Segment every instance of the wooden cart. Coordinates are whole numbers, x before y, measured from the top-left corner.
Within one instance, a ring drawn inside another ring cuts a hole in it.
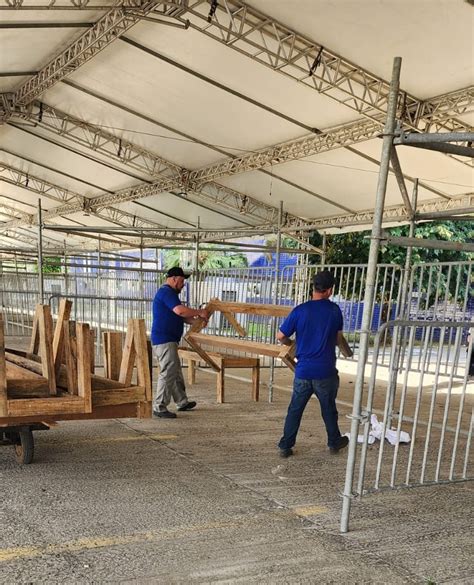
[[[34,450],[33,431],[46,429],[57,421],[101,419],[128,417],[135,418],[151,417],[152,394],[149,355],[144,321],[140,319],[129,320],[123,348],[121,344],[122,334],[117,332],[104,332],[104,344],[105,377],[93,374],[94,340],[88,324],[69,321],[72,303],[62,299],[54,331],[50,308],[46,305],[37,305],[33,325],[32,338],[27,352],[5,348],[3,318],[0,313],[0,422],[1,444],[13,444],[19,461],[23,463],[30,463]],[[137,383],[132,383],[135,367]]]

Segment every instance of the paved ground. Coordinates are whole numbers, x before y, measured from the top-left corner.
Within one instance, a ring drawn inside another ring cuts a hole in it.
[[[227,404],[215,405],[215,383],[211,375],[198,373],[198,383],[189,393],[199,401],[198,410],[180,414],[176,420],[133,420],[62,423],[48,432],[36,434],[36,457],[32,466],[17,466],[11,448],[0,449],[1,504],[0,509],[0,583],[331,583],[338,584],[373,583],[473,583],[472,508],[474,483],[468,483],[373,494],[355,502],[350,534],[339,535],[340,496],[345,470],[345,455],[332,456],[327,452],[316,401],[310,401],[294,458],[280,460],[276,448],[290,394],[277,389],[272,405],[263,396],[260,404],[249,402],[250,385],[231,379],[226,389]],[[342,402],[350,402],[352,378],[343,376]],[[341,406],[341,426],[348,431],[347,406]],[[288,384],[288,375],[279,375],[280,386]]]

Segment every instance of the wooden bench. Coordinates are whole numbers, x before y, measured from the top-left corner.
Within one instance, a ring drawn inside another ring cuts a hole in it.
[[[254,401],[258,402],[259,398],[260,368],[260,360],[257,358],[253,358],[227,355],[214,352],[206,352],[207,354],[218,367],[218,370],[213,368],[217,375],[216,395],[218,403],[224,403],[225,393],[225,372],[226,368],[252,368],[252,387],[251,396]],[[190,385],[195,383],[196,362],[205,361],[197,352],[186,348],[179,348],[179,356],[188,361],[188,381]]]

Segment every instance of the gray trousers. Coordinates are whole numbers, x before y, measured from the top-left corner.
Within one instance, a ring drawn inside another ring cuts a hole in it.
[[[154,410],[159,411],[166,411],[172,397],[178,407],[186,405],[188,401],[181,365],[178,353],[178,344],[174,342],[170,342],[153,346],[153,352],[159,363],[160,371],[158,380],[156,397],[154,401]]]

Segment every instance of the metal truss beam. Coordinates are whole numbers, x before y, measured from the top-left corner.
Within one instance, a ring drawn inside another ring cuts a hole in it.
[[[332,52],[318,43],[290,29],[278,21],[238,0],[219,0],[214,11],[210,12],[208,0],[190,0],[186,16],[191,22],[191,27],[268,67],[298,81],[350,108],[362,115],[383,124],[387,110],[389,90],[389,83],[365,69]],[[414,129],[427,131],[435,126],[436,130],[468,130],[468,126],[452,117],[465,113],[474,103],[473,88],[471,87],[452,95],[440,96],[432,104],[419,99],[405,91],[399,93],[398,114],[406,126]]]
[[[89,213],[118,225],[126,227],[148,227],[165,228],[163,225],[110,206],[90,206],[91,199],[66,189],[6,164],[0,162],[0,180],[16,186],[24,188],[47,198],[63,204],[48,211],[43,211],[43,219],[52,219],[61,215],[68,215],[60,212],[62,210],[74,209],[68,213],[80,212]],[[16,218],[0,226],[0,230],[9,229],[23,225],[37,225],[36,215],[18,211]],[[0,208],[9,207],[0,204]]]
[[[70,141],[121,163],[142,173],[153,176],[164,174],[180,174],[182,171],[181,167],[119,137],[99,127],[69,115],[56,108],[49,106],[42,102],[34,102],[31,107],[27,116],[19,116],[32,122],[38,127],[43,128],[61,137],[65,137]]]
[[[467,114],[473,111],[474,103],[474,88],[473,86],[434,97],[422,103],[420,109],[420,118],[426,121],[426,127],[423,131],[436,131],[432,126],[436,127],[438,119],[446,124],[446,115],[462,115]],[[463,128],[467,128],[467,125],[462,124],[462,127],[456,126],[452,131],[463,131]]]
[[[277,221],[278,209],[241,193],[213,182],[206,182],[205,186],[195,187],[186,179],[191,172],[163,158],[128,141],[122,139],[94,125],[71,116],[57,109],[40,102],[35,102],[27,115],[23,119],[33,122],[36,126],[53,133],[74,143],[88,148],[133,169],[157,178],[167,177],[174,178],[173,189],[183,189],[186,184],[188,198],[207,202],[219,207],[232,211],[237,217],[242,214],[258,223],[268,224]],[[300,218],[291,214],[286,214],[288,225],[296,225],[305,221]],[[72,212],[77,210],[75,205]]]
[[[110,10],[112,4],[103,4],[99,1],[91,0],[63,0],[51,2],[44,2],[44,4],[31,3],[26,0],[1,0],[0,5],[0,10],[19,11],[34,11],[38,10],[57,11],[63,11],[67,10],[76,11],[91,11],[95,10],[99,11]],[[114,2],[114,6],[125,9],[135,8],[140,8],[142,3],[141,0],[123,0]],[[172,2],[167,3],[172,5]]]
[[[175,17],[181,15],[185,9],[185,0],[175,0],[175,2],[167,2],[156,0],[142,0],[138,6],[133,5],[133,10],[128,7],[119,6],[111,9],[98,20],[96,24],[85,32],[81,36],[54,58],[32,78],[26,81],[10,98],[9,110],[14,111],[20,107],[25,107],[42,93],[66,76],[75,71],[127,31],[142,18],[152,12]],[[80,5],[85,3],[79,0]],[[17,0],[12,0],[14,4]]]
[[[11,206],[0,202],[0,214],[4,216],[9,218],[9,220],[20,220],[25,224],[30,225],[31,215],[26,212],[17,209]]]
[[[474,193],[470,193],[446,200],[432,200],[418,203],[416,217],[420,216],[421,220],[424,213],[443,213],[444,216],[462,214],[474,214]],[[301,231],[316,230],[324,230],[338,228],[342,229],[354,226],[367,226],[368,229],[372,224],[374,212],[373,210],[365,210],[358,213],[327,217],[321,219],[313,222],[309,225],[304,226]],[[383,214],[383,223],[398,222],[406,222],[410,220],[408,213],[403,205],[386,207]],[[286,227],[285,231],[289,231]]]
[[[223,177],[239,173],[257,170],[262,168],[300,159],[372,139],[380,135],[381,129],[379,123],[372,121],[362,120],[326,131],[319,134],[273,146],[265,149],[238,157],[226,159],[222,162],[190,172],[187,179],[190,185],[198,186],[203,183]]]

